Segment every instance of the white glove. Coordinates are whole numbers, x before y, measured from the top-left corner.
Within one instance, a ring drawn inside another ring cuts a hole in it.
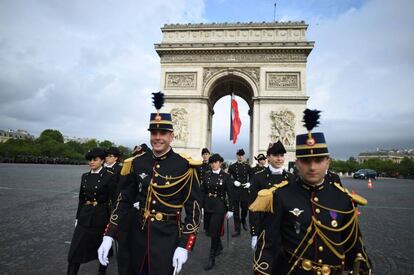
[[[251,246],[254,251],[256,249],[257,241],[257,236],[253,236],[251,242]]]
[[[248,181],[244,186],[244,188],[248,189],[251,185]]]
[[[234,186],[239,187],[241,186],[241,183],[239,181],[235,180],[234,182]]]
[[[175,273],[173,274],[178,274],[181,270],[182,269],[182,265],[187,261],[188,255],[188,251],[185,249],[181,247],[177,247],[174,253],[172,261],[174,262],[172,264],[175,270]]]
[[[76,228],[78,221],[78,219],[75,219],[74,227],[75,226]]]
[[[108,236],[104,236],[103,239],[103,240],[98,250],[98,259],[101,264],[105,266],[107,266],[109,262],[108,258],[108,254],[112,246],[113,238],[112,238]]]
[[[228,211],[226,215],[227,219],[231,219],[233,216],[233,212],[232,211]]]

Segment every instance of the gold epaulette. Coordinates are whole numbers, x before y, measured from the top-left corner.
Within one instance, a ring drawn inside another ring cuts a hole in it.
[[[198,166],[202,165],[202,161],[200,160],[194,160],[189,156],[183,153],[179,153],[179,155],[183,158],[187,160],[191,167]]]
[[[132,166],[132,163],[134,159],[145,154],[145,150],[144,152],[142,152],[142,153],[129,158],[124,161],[120,175],[121,174],[123,176],[130,174]]]
[[[254,202],[250,205],[249,210],[255,212],[269,212],[274,213],[273,208],[273,194],[279,189],[287,185],[288,181],[287,182],[286,180],[279,183],[268,189],[263,189],[259,191],[257,197]]]
[[[349,191],[338,183],[336,182],[334,182],[334,186],[338,188],[340,190],[345,193],[355,202],[359,205],[367,205],[368,201],[363,197],[359,195],[350,193]]]

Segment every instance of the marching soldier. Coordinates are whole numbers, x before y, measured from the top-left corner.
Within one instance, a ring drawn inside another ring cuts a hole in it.
[[[254,261],[254,269],[256,274],[342,274],[346,270],[353,270],[353,274],[371,274],[372,266],[364,247],[358,223],[358,212],[356,208],[357,203],[363,205],[367,203],[366,199],[351,193],[327,175],[330,161],[328,150],[323,133],[312,133],[312,129],[318,124],[319,112],[306,109],[304,117],[305,126],[309,133],[296,136],[296,164],[298,171],[298,176],[290,180],[284,181],[258,193],[258,198],[249,208],[254,211],[261,210],[273,212],[275,216],[271,225],[266,227],[259,236]],[[277,263],[272,265],[273,257],[277,257]]]
[[[245,153],[243,149],[237,150],[237,161],[229,166],[228,172],[232,177],[234,181],[234,186],[232,187],[231,198],[233,203],[234,215],[234,221],[235,233],[231,236],[235,237],[240,236],[241,231],[240,228],[242,224],[244,230],[248,230],[247,228],[246,219],[248,211],[249,195],[249,189],[250,185],[249,180],[251,172],[251,167],[243,160]]]
[[[224,232],[224,218],[230,219],[233,215],[228,198],[229,189],[232,186],[233,182],[229,174],[228,174],[221,169],[221,165],[224,160],[219,154],[213,154],[209,160],[212,170],[207,172],[204,178],[202,188],[203,205],[205,216],[205,218],[208,222],[207,232],[211,239],[211,244],[208,263],[204,269],[208,270],[212,269],[215,264],[215,257],[220,254],[223,247],[221,241],[221,237]]]
[[[116,182],[118,183],[122,166],[120,158],[121,156],[120,150],[116,147],[110,147],[110,148],[106,150],[106,154],[104,166],[107,170],[110,170],[115,176]]]
[[[253,175],[258,172],[261,171],[265,170],[266,168],[267,159],[265,155],[261,153],[256,157],[255,156],[255,160],[258,162],[256,166],[252,168],[252,175]]]
[[[278,184],[283,181],[289,180],[293,175],[283,169],[283,167],[285,160],[284,155],[286,152],[285,148],[281,142],[277,141],[276,143],[271,143],[267,151],[268,167],[254,174],[251,181],[250,192],[250,204],[257,198],[257,194],[260,190],[269,188],[275,184]],[[256,248],[257,239],[265,225],[272,218],[272,214],[249,211],[249,220],[252,239],[251,243],[252,249]]]
[[[110,216],[110,206],[116,195],[116,184],[114,176],[112,172],[107,170],[102,167],[106,155],[104,150],[100,148],[94,148],[88,152],[85,156],[89,163],[90,171],[82,175],[79,196],[79,201],[76,216],[75,228],[72,239],[68,257],[69,263],[67,273],[69,275],[76,275],[81,264],[97,259],[97,255],[96,251],[100,245],[105,228]],[[106,274],[106,265],[99,265],[98,275],[102,275]]]
[[[204,177],[208,171],[211,171],[211,168],[209,162],[210,155],[210,151],[206,148],[203,148],[201,153],[202,157],[202,164],[203,165],[199,166],[198,173],[201,186],[202,186]],[[207,231],[208,229],[208,220],[204,214],[204,209],[202,209],[203,222],[204,226],[204,230]]]
[[[189,158],[174,152],[170,145],[174,138],[173,125],[170,113],[158,113],[164,101],[163,93],[154,93],[154,103],[157,113],[152,113],[149,127],[152,152],[143,152],[125,161],[121,174],[127,178],[127,183],[120,193],[98,253],[100,262],[104,265],[108,264],[108,252],[112,244],[113,239],[117,238],[118,226],[122,221],[125,210],[133,206],[134,210],[132,220],[134,221],[129,229],[130,246],[131,256],[129,266],[124,266],[119,274],[135,274],[166,275],[180,272],[183,264],[187,261],[188,253],[194,246],[199,225],[200,205],[200,190],[195,167],[201,164],[195,162]],[[182,209],[185,208],[185,217],[183,220]]]

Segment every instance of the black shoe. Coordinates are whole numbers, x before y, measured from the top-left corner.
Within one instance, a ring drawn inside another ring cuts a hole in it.
[[[243,222],[242,226],[245,231],[249,230],[248,229],[246,224],[244,223]]]
[[[237,237],[241,235],[241,234],[240,230],[237,231],[232,234],[232,237]]]
[[[208,264],[204,267],[204,270],[209,271],[207,270],[211,270],[214,267],[215,263],[215,257],[216,251],[213,249],[211,249],[210,252]]]

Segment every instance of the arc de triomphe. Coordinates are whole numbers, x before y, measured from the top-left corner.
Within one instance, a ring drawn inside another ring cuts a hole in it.
[[[184,152],[196,159],[200,158],[201,147],[211,148],[213,106],[222,97],[230,94],[230,86],[232,86],[235,94],[244,99],[249,105],[250,125],[250,138],[249,151],[251,158],[259,153],[265,153],[270,142],[280,139],[287,149],[286,162],[294,160],[295,134],[306,132],[301,123],[302,115],[308,99],[306,91],[306,69],[307,59],[315,43],[306,40],[307,25],[303,22],[291,22],[283,23],[274,22],[270,23],[177,24],[165,25],[161,28],[163,35],[162,42],[154,45],[161,61],[161,88],[167,97],[164,111],[170,111],[173,116],[176,138],[173,145],[178,152]],[[226,133],[223,138],[229,139]]]

